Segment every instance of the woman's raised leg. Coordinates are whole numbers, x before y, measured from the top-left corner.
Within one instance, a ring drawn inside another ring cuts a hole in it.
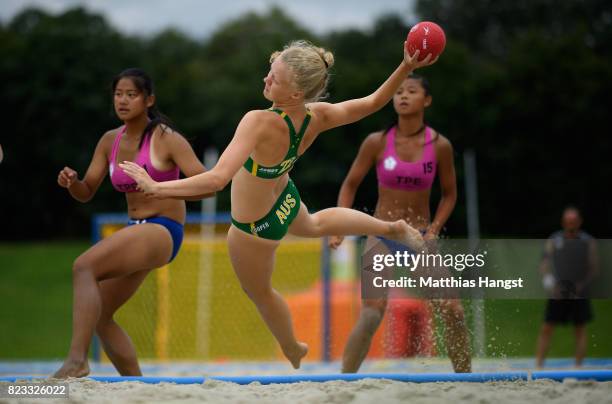
[[[302,201],[298,214],[290,226],[288,231],[293,235],[312,238],[336,235],[363,235],[380,236],[401,242],[416,251],[421,251],[425,246],[420,232],[402,220],[391,222],[381,220],[359,211],[347,208],[329,208],[310,214],[306,206]]]

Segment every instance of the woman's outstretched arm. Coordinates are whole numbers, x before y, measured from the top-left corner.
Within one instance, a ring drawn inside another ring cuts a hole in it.
[[[231,180],[253,151],[263,130],[266,111],[250,111],[243,118],[239,124],[232,140],[220,157],[218,163],[209,171],[191,177],[172,181],[154,182],[143,168],[132,162],[124,162],[118,165],[138,183],[139,189],[149,196],[158,198],[181,197],[187,197],[212,193],[222,190]]]

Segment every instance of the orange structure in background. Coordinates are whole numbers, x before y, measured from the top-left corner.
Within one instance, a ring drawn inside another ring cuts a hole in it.
[[[427,301],[413,298],[396,298],[388,301],[385,317],[385,357],[390,358],[396,358],[420,356],[431,356],[435,355],[435,347],[433,333],[433,320],[429,306]]]
[[[427,302],[419,299],[405,298],[401,299],[390,299],[383,322],[374,336],[367,358],[393,358],[417,356],[430,356],[435,354],[432,319]],[[319,281],[314,287],[304,292],[285,296],[292,315],[297,339],[310,345],[307,360],[319,361],[323,356],[323,302],[322,285]],[[357,281],[331,281],[330,290],[331,297],[330,314],[330,360],[340,360],[348,337],[359,316],[361,303],[360,296],[360,286]]]

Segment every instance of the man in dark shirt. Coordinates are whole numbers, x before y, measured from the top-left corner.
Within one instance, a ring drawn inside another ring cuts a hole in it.
[[[576,366],[580,366],[586,353],[587,341],[586,323],[592,320],[592,311],[589,296],[589,285],[598,271],[596,244],[594,239],[588,234],[580,230],[582,223],[582,218],[579,210],[574,207],[568,207],[564,209],[561,222],[563,230],[553,233],[547,241],[540,268],[544,281],[544,286],[548,290],[550,298],[547,302],[544,324],[541,329],[537,344],[536,367],[542,367],[549,347],[552,334],[556,325],[572,322],[575,328],[575,360]]]

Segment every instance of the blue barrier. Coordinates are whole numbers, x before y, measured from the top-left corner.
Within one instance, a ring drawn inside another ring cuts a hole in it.
[[[483,382],[549,379],[556,381],[567,379],[605,381],[612,381],[612,370],[574,370],[570,371],[543,371],[527,372],[523,371],[509,372],[475,373],[435,373],[387,374],[383,373],[367,374],[327,374],[251,376],[222,376],[200,377],[163,377],[119,376],[93,376],[86,379],[97,381],[113,383],[118,382],[139,382],[151,384],[165,383],[186,384],[200,384],[208,380],[212,380],[228,382],[244,385],[256,382],[262,384],[280,384],[304,382],[353,381],[368,379],[382,379],[416,383],[453,382]],[[48,379],[44,377],[22,376],[12,376],[8,377],[0,377],[0,381],[7,382],[41,380]]]

